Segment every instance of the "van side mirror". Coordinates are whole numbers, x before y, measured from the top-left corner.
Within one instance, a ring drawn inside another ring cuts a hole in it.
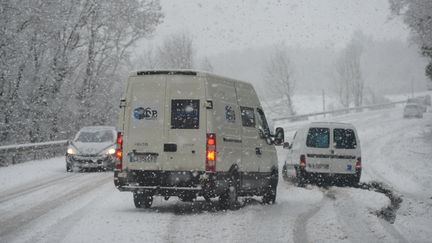
[[[274,144],[277,145],[282,145],[284,142],[284,129],[280,127],[278,127],[277,129],[276,127],[274,138]]]
[[[283,148],[286,149],[290,149],[291,148],[289,142],[284,142],[283,144]]]

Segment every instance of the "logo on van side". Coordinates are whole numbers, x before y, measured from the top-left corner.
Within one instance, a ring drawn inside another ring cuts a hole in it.
[[[158,111],[150,108],[148,107],[146,108],[140,107],[134,109],[133,114],[134,118],[140,120],[144,119],[147,120],[156,120],[158,116]]]

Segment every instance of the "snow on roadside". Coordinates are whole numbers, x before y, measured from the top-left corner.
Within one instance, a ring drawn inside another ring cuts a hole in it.
[[[342,188],[332,187],[324,192],[325,197],[320,209],[309,222],[307,226],[309,242],[334,242],[338,241],[359,242],[374,242],[378,240],[381,242],[394,242],[395,238],[389,239],[386,232],[381,223],[382,220],[376,217],[375,212],[389,204],[389,199],[382,194],[371,191],[349,188]]]
[[[65,170],[65,157],[58,157],[44,160],[31,161],[0,168],[0,185],[2,185],[0,189],[0,195],[11,188],[16,187],[27,185],[31,182],[43,179],[56,177],[57,176],[62,176],[66,173]]]

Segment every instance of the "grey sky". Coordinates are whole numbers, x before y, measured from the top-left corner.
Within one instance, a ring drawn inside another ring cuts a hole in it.
[[[283,42],[290,46],[309,47],[341,47],[350,39],[353,32],[358,29],[377,40],[390,39],[406,40],[409,32],[400,19],[390,19],[390,14],[388,8],[388,0],[259,0],[186,0],[188,1],[160,0],[165,14],[164,22],[157,30],[154,41],[157,46],[163,37],[173,32],[187,31],[193,35],[196,48],[200,55],[210,55],[229,50],[260,46]]]

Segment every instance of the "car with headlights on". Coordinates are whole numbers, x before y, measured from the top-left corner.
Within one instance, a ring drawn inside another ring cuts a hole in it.
[[[115,161],[116,131],[115,127],[103,126],[90,126],[88,127],[84,127],[78,132],[73,140],[69,141],[66,156],[66,172],[79,171],[86,169],[113,170]]]

